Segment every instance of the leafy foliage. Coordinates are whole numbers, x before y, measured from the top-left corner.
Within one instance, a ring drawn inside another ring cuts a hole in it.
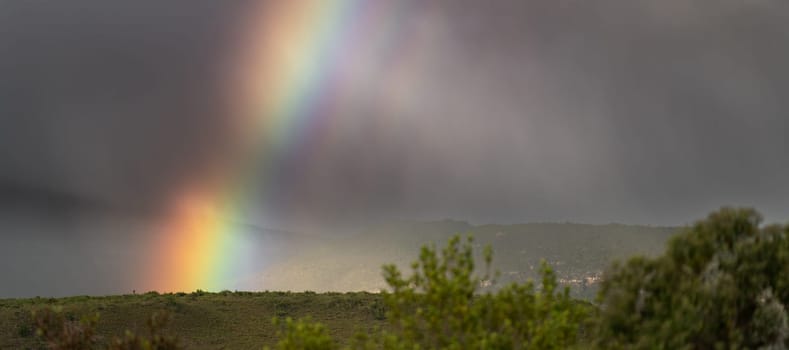
[[[166,327],[169,321],[170,317],[168,313],[155,313],[147,322],[148,336],[141,336],[127,330],[123,338],[115,338],[109,347],[110,350],[175,350],[182,349],[176,337],[166,335],[163,331]]]
[[[309,318],[300,320],[294,320],[290,318],[285,318],[284,323],[279,319],[274,319],[274,324],[282,326],[282,330],[277,333],[280,339],[276,346],[277,349],[286,350],[328,350],[337,349],[338,346],[328,333],[328,329],[321,324],[312,322]]]
[[[51,350],[73,350],[92,349],[96,347],[97,343],[97,338],[95,332],[95,327],[98,322],[98,316],[94,315],[89,317],[85,317],[78,321],[68,319],[62,312],[62,310],[55,308],[45,308],[34,313],[34,318],[38,336],[44,341]]]
[[[671,240],[665,255],[652,259],[636,257],[623,264],[614,265],[604,280],[600,294],[601,309],[597,345],[603,348],[640,348],[661,349],[786,348],[789,344],[789,331],[786,305],[789,305],[789,226],[760,227],[761,216],[753,210],[724,208],[699,222]]]
[[[540,291],[536,290],[534,283],[512,284],[494,293],[477,294],[479,288],[493,279],[489,272],[493,253],[489,248],[484,252],[485,274],[481,277],[474,277],[473,241],[470,237],[462,246],[458,236],[451,239],[440,255],[433,247],[423,247],[419,261],[413,264],[413,274],[405,279],[394,265],[385,266],[385,278],[392,291],[385,295],[385,300],[390,309],[390,316],[395,325],[395,337],[410,349],[416,344],[421,348],[443,349],[470,348],[504,349],[534,347],[544,349],[565,348],[578,342],[581,329],[580,325],[588,313],[586,308],[570,299],[568,288],[558,289],[555,273],[543,262],[541,269],[542,283]]]
[[[456,235],[440,253],[434,247],[423,247],[418,261],[412,263],[413,273],[406,278],[395,265],[384,266],[384,276],[391,290],[384,295],[391,330],[359,335],[352,347],[359,349],[465,349],[470,348],[493,349],[532,348],[549,349],[563,349],[575,345],[582,335],[584,321],[589,317],[590,306],[570,299],[568,288],[558,289],[555,273],[544,263],[541,268],[542,284],[538,291],[533,282],[509,285],[496,292],[479,294],[481,286],[492,282],[490,271],[492,251],[487,248],[484,254],[485,272],[484,276],[476,276],[472,238],[463,243]],[[308,349],[333,349],[334,343],[328,341],[320,327],[311,329],[303,323],[290,323],[278,349],[307,349],[307,347],[290,347],[297,342],[293,338],[306,337],[302,341],[312,346],[325,345]]]
[[[83,318],[79,321],[71,319],[58,308],[45,308],[38,311],[34,314],[37,333],[45,342],[48,348],[54,350],[88,350],[102,348],[110,350],[177,350],[181,348],[176,338],[164,335],[163,331],[169,320],[168,314],[155,314],[148,320],[147,325],[149,333],[148,337],[140,336],[127,330],[124,338],[116,338],[106,346],[101,346],[95,330],[99,319],[98,315]]]
[[[100,314],[100,321],[95,330],[100,343],[98,348],[104,348],[116,337],[124,337],[126,329],[143,336],[148,336],[147,322],[152,314],[166,313],[171,316],[166,331],[179,337],[179,343],[186,348],[260,349],[264,346],[275,346],[278,340],[277,331],[281,328],[270,323],[275,316],[297,319],[307,317],[326,326],[331,335],[342,345],[347,345],[359,330],[367,331],[385,326],[386,307],[381,294],[360,292],[348,293],[242,292],[206,293],[200,297],[187,292],[180,296],[174,293],[141,293],[135,294],[96,297],[90,296],[78,296],[63,298],[0,299],[0,349],[39,349],[46,345],[36,335],[36,326],[32,315],[32,311],[47,308],[62,308],[63,316],[67,319],[78,321],[82,316]]]

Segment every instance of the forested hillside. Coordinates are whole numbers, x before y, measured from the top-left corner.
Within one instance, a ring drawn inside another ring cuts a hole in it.
[[[495,250],[494,268],[501,272],[500,282],[516,281],[521,282],[537,277],[537,268],[543,258],[557,271],[560,282],[571,286],[574,297],[593,298],[600,275],[612,260],[640,254],[652,256],[662,252],[669,237],[676,232],[677,228],[619,225],[621,224],[595,225],[560,223],[541,223],[510,225],[488,225],[476,226],[460,221],[445,220],[433,222],[401,222],[369,226],[351,235],[339,235],[329,238],[303,240],[292,250],[294,254],[268,269],[263,279],[266,288],[273,290],[354,291],[377,291],[385,286],[380,270],[382,264],[391,262],[405,268],[413,259],[413,254],[421,245],[434,243],[440,245],[456,234],[472,234],[478,246],[491,245]]]

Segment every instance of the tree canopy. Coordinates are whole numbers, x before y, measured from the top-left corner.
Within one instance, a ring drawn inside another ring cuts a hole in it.
[[[789,301],[789,226],[760,226],[762,217],[755,210],[724,208],[690,227],[670,241],[665,254],[653,259],[635,257],[624,263],[613,265],[604,279],[599,298],[600,310],[597,345],[603,348],[699,349],[760,348],[782,349],[789,346],[789,331],[786,306]]]

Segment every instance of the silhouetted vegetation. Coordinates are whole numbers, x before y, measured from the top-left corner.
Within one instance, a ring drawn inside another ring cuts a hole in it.
[[[623,264],[615,264],[605,278],[601,290],[600,321],[597,342],[601,348],[727,349],[738,348],[786,349],[789,345],[789,329],[786,306],[789,302],[789,226],[776,226],[760,227],[761,217],[753,210],[722,209],[699,222],[671,240],[665,254],[654,259],[635,257]]]
[[[671,240],[664,254],[654,257],[634,257],[623,263],[614,263],[605,274],[596,304],[571,299],[568,287],[560,285],[554,271],[544,261],[539,268],[540,282],[501,284],[492,268],[492,250],[475,251],[473,239],[452,238],[443,249],[425,245],[407,276],[395,264],[383,267],[388,289],[380,295],[364,293],[235,293],[227,291],[215,294],[201,291],[185,295],[149,293],[138,296],[0,301],[0,311],[13,308],[18,322],[15,329],[16,347],[44,346],[53,349],[178,349],[180,342],[162,330],[169,318],[158,312],[148,321],[145,333],[128,331],[110,341],[98,335],[105,332],[91,308],[107,311],[131,300],[139,306],[167,311],[182,323],[174,330],[193,348],[247,348],[267,344],[281,350],[378,349],[559,349],[571,348],[632,349],[733,349],[738,348],[784,349],[789,347],[789,319],[786,308],[789,299],[789,226],[762,226],[759,214],[752,210],[724,208],[685,230]],[[259,342],[240,342],[221,337],[221,333],[256,335]],[[19,312],[27,308],[39,310],[31,317]],[[62,306],[84,304],[81,310]],[[217,318],[216,309],[229,311]],[[256,322],[240,322],[251,317]],[[483,266],[475,265],[481,258]]]

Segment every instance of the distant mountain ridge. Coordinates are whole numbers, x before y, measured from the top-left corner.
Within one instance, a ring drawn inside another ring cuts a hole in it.
[[[435,244],[440,247],[454,234],[472,235],[479,247],[490,244],[494,249],[494,268],[501,272],[499,283],[522,281],[536,277],[536,271],[542,258],[555,268],[561,280],[572,288],[574,295],[582,297],[592,298],[601,275],[613,260],[636,255],[656,255],[664,250],[665,244],[679,228],[612,224],[601,225],[558,223],[537,223],[506,225],[473,225],[463,221],[444,220],[429,222],[394,222],[368,226],[355,233],[301,243],[292,256],[270,267],[263,277],[264,288],[272,290],[291,290],[338,291],[359,290],[376,291],[384,287],[380,269],[382,264],[393,263],[407,269],[411,261],[415,260],[419,247],[425,244]]]

